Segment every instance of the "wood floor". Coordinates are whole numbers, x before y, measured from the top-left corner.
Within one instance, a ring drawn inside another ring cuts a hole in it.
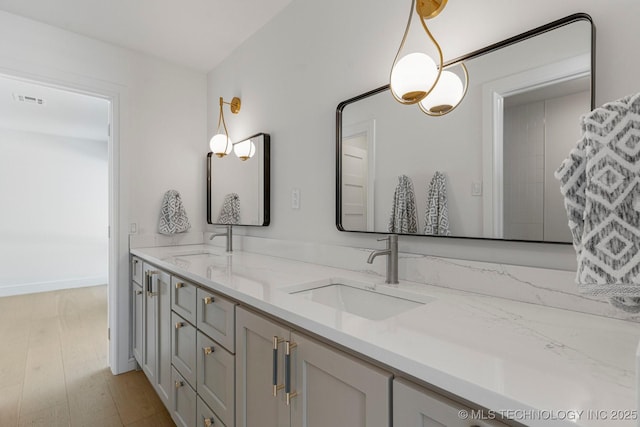
[[[171,418],[142,372],[131,372],[114,377],[107,367],[107,286],[93,287],[0,298],[0,427],[21,426],[88,426],[94,427],[105,426],[174,426]]]

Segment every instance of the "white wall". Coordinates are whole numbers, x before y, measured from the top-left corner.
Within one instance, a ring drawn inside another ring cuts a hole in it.
[[[241,96],[244,110],[227,122],[232,136],[237,138],[261,131],[272,135],[272,226],[262,229],[248,229],[244,232],[254,236],[370,247],[379,245],[369,236],[338,232],[335,227],[335,108],[339,102],[387,83],[391,65],[403,33],[410,3],[326,0],[328,1],[296,0],[279,15],[239,48],[225,61],[208,75],[209,137],[214,131],[218,96]],[[618,98],[638,90],[636,71],[640,65],[640,57],[629,53],[625,46],[640,38],[640,31],[634,19],[640,14],[640,3],[633,0],[620,0],[612,8],[610,3],[593,0],[579,0],[530,2],[507,0],[491,0],[487,3],[470,0],[450,1],[444,12],[430,24],[446,55],[450,59],[573,13],[584,12],[591,14],[597,28],[596,59],[596,105]],[[566,269],[575,268],[575,255],[571,246],[415,237],[401,238],[401,250],[444,256]],[[290,193],[293,187],[301,188],[301,209],[291,210]]]
[[[205,222],[205,173],[207,146],[206,127],[206,75],[135,52],[0,11],[0,39],[7,41],[0,44],[0,73],[105,95],[113,98],[115,150],[110,153],[118,168],[112,182],[119,191],[116,218],[110,218],[118,233],[111,236],[117,239],[117,252],[110,258],[111,268],[118,266],[117,287],[117,300],[110,300],[111,327],[117,329],[117,342],[110,358],[117,363],[111,367],[115,372],[121,372],[136,366],[129,356],[129,287],[128,234],[129,224],[135,222],[140,232],[149,233],[157,230],[160,205],[165,191],[171,188],[180,191],[194,230],[203,229]]]
[[[0,219],[0,257],[2,264],[0,271],[0,296],[107,283],[108,269],[108,154],[106,141],[87,140],[5,129],[0,129],[0,192],[4,201]]]

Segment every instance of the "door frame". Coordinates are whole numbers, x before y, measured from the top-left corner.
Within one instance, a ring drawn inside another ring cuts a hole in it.
[[[120,149],[121,117],[126,117],[127,86],[75,74],[52,68],[22,64],[21,69],[0,67],[0,76],[7,78],[104,99],[109,102],[109,114],[110,128],[108,146],[108,203],[109,207],[108,220],[109,245],[108,256],[108,322],[109,334],[107,363],[114,375],[135,369],[136,363],[133,357],[129,328],[132,310],[129,294],[129,246],[127,228],[120,225],[126,222],[128,208],[127,195],[120,191],[120,183],[125,180],[121,170]],[[28,69],[35,66],[36,70]]]

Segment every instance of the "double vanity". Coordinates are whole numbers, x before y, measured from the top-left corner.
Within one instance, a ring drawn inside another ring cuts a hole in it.
[[[467,426],[577,426],[637,425],[635,357],[640,331],[635,323],[403,281],[398,285],[386,285],[382,276],[242,251],[230,253],[209,245],[188,245],[132,249],[132,289],[134,313],[133,354],[178,426],[255,426],[312,425],[405,427],[423,425]]]

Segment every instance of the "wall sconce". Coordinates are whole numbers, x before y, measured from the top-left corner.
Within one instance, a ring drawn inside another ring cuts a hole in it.
[[[224,118],[223,109],[224,104],[230,105],[230,109],[233,114],[237,114],[240,110],[241,105],[241,101],[238,97],[234,97],[230,103],[224,101],[221,96],[219,99],[219,119],[216,134],[210,139],[210,149],[219,158],[223,157],[230,153],[233,147],[233,143],[229,137],[226,125]],[[222,123],[224,133],[220,133],[220,127]]]
[[[233,144],[233,150],[236,155],[240,160],[245,161],[250,158],[255,154],[256,149],[255,145],[251,139],[248,139],[243,141]]]
[[[464,86],[458,74],[444,69],[443,54],[441,48],[427,27],[426,20],[438,16],[445,7],[448,0],[416,0],[412,1],[409,17],[403,38],[393,63],[390,75],[390,85],[391,93],[398,102],[407,105],[419,103],[420,109],[426,114],[433,116],[441,116],[454,110],[465,95],[468,87],[468,73],[464,64],[460,63],[465,80]],[[438,55],[438,64],[425,52],[413,52],[407,54],[403,51],[410,31],[414,9],[425,32],[434,45]]]

